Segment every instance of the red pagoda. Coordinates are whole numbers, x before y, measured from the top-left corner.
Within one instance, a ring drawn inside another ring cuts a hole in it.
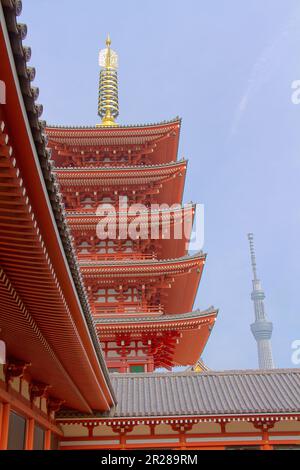
[[[54,171],[58,180],[64,200],[67,218],[73,236],[82,276],[108,368],[114,372],[151,372],[158,368],[170,369],[175,366],[194,365],[201,354],[214,323],[217,313],[213,308],[202,312],[192,309],[205,262],[205,255],[201,253],[189,257],[187,252],[195,208],[192,204],[183,208],[182,203],[187,162],[183,160],[177,161],[177,155],[180,126],[180,119],[154,125],[132,126],[118,126],[115,121],[118,114],[117,73],[117,54],[111,49],[109,37],[105,49],[100,52],[99,114],[103,122],[95,128],[68,128],[46,127],[55,167]],[[106,206],[113,209],[106,214],[107,237],[98,237]],[[131,235],[126,228],[134,223],[138,211],[138,226]]]

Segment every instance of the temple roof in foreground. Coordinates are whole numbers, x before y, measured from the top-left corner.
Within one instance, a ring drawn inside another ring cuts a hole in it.
[[[45,121],[40,119],[43,111],[43,106],[37,103],[39,89],[32,85],[35,75],[35,68],[27,65],[31,55],[31,48],[22,45],[27,33],[27,25],[16,21],[22,10],[22,2],[13,0],[2,0],[1,4],[3,8],[8,36],[9,45],[7,52],[9,57],[11,53],[11,68],[10,73],[15,73],[15,83],[20,92],[19,100],[25,106],[21,113],[24,117],[24,122],[28,121],[27,136],[33,144],[32,148],[37,157],[39,164],[39,170],[48,192],[49,200],[64,251],[80,302],[91,340],[108,387],[113,395],[106,366],[99,343],[87,297],[81,281],[80,271],[75,252],[66,220],[63,202],[55,176],[52,170],[51,155],[47,145],[47,138],[44,133],[46,125]],[[15,86],[12,80],[6,90],[8,91]],[[15,126],[21,137],[21,129],[16,122]],[[16,111],[20,108],[16,106],[10,108]],[[18,177],[23,183],[23,178]],[[12,184],[17,183],[13,179]],[[19,187],[21,192],[21,183]]]
[[[269,371],[253,370],[197,373],[189,371],[181,373],[121,374],[111,374],[111,381],[117,397],[117,406],[104,414],[96,414],[100,418],[104,418],[190,416],[250,415],[275,414],[300,414],[300,369],[274,369]],[[59,419],[85,416],[65,410],[59,413]]]

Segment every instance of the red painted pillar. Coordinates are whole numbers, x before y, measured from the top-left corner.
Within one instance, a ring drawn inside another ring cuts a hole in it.
[[[34,420],[33,418],[29,418],[28,420],[27,418],[26,433],[25,446],[25,450],[33,450],[34,440]]]
[[[119,437],[120,439],[120,448],[123,449],[121,450],[126,449],[126,435],[125,433],[121,433]]]
[[[2,423],[3,407],[3,406],[2,402],[0,402],[0,441],[1,443],[1,439]]]
[[[185,434],[180,432],[179,437],[180,445],[179,443],[180,450],[185,450],[186,448],[186,443]]]
[[[265,444],[261,446],[261,450],[273,450],[273,446],[268,443]]]
[[[267,431],[263,431],[262,435],[264,443],[263,444],[261,447],[261,450],[273,450],[273,446],[269,444],[269,435]]]
[[[51,430],[49,429],[45,431],[44,448],[44,450],[51,450]]]
[[[5,402],[2,406],[1,418],[0,427],[0,450],[6,450],[7,448],[8,442],[9,422],[10,408],[10,404],[6,403]]]
[[[153,360],[150,360],[147,364],[147,372],[154,372],[154,365]]]

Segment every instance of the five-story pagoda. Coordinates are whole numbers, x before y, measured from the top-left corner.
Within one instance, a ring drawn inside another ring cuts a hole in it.
[[[79,128],[69,127],[48,127],[47,131],[56,173],[64,199],[67,218],[73,237],[82,276],[108,368],[115,372],[151,372],[160,367],[169,369],[178,365],[193,365],[198,359],[206,343],[218,312],[213,307],[205,311],[192,310],[206,256],[201,252],[189,257],[187,250],[196,207],[192,204],[182,206],[187,160],[177,160],[178,143],[181,123],[179,119],[158,124],[127,126],[118,125],[115,121],[119,113],[118,99],[117,54],[110,48],[111,42],[108,36],[105,49],[99,52],[100,71],[98,115],[102,118],[101,124],[94,127]]]

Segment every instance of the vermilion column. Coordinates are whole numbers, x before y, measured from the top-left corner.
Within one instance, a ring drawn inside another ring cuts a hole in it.
[[[147,372],[153,372],[154,370],[154,365],[153,360],[150,360],[147,364]]]
[[[1,425],[0,444],[0,450],[5,450],[7,449],[8,441],[9,421],[10,409],[10,404],[6,403],[2,404],[1,420],[0,425]]]
[[[179,442],[180,442],[179,446],[180,450],[185,450],[186,448],[186,442],[185,435],[184,433],[180,433],[179,436]]]
[[[125,433],[121,433],[119,436],[120,440],[120,448],[122,449],[126,449],[126,435]]]
[[[265,443],[261,446],[261,450],[273,450],[273,446],[269,443],[269,435],[267,431],[263,431],[262,435],[264,442]]]
[[[25,450],[33,450],[34,440],[34,419],[32,418],[28,418],[30,419],[27,419],[26,433],[25,446]]]
[[[46,430],[45,433],[44,450],[50,450],[51,448],[51,430],[49,429],[50,430]]]
[[[2,419],[3,409],[3,405],[1,401],[0,404],[0,441],[1,443],[1,439],[2,425]]]

